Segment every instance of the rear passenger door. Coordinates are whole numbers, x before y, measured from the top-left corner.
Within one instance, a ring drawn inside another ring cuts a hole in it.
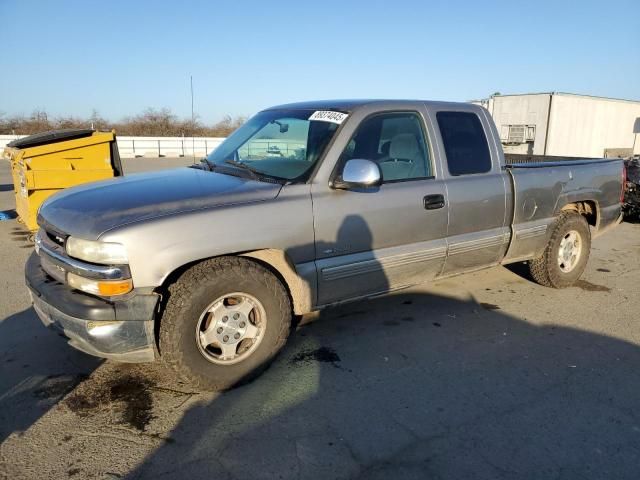
[[[473,106],[462,106],[455,110],[435,110],[434,114],[440,135],[445,173],[445,182],[449,204],[449,221],[447,241],[447,254],[443,274],[450,274],[497,264],[507,248],[510,236],[507,218],[507,198],[508,186],[500,164],[492,131],[483,110]]]

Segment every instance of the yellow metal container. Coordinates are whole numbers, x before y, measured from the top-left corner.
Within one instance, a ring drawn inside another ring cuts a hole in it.
[[[115,134],[111,132],[97,132],[90,130],[67,130],[48,132],[23,138],[6,145],[4,156],[10,160],[15,193],[16,209],[20,221],[31,231],[37,230],[38,226],[36,220],[38,209],[47,198],[64,188],[121,175],[122,169],[118,153]]]

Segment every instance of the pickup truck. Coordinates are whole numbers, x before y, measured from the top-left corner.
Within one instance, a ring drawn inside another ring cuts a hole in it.
[[[124,362],[143,362],[161,359],[180,378],[204,389],[227,389],[259,374],[283,347],[296,317],[333,304],[380,295],[419,283],[502,264],[527,261],[532,279],[554,289],[571,286],[582,274],[589,257],[591,238],[620,222],[624,172],[622,160],[554,160],[550,158],[506,162],[496,129],[487,110],[472,104],[423,101],[358,101],[301,102],[270,108],[256,114],[197,166],[128,176],[70,188],[50,198],[39,210],[36,248],[26,264],[26,278],[35,310],[44,324],[61,328],[71,345],[87,353]]]

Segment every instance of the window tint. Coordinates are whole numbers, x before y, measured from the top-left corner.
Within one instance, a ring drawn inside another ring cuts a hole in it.
[[[341,158],[343,162],[350,159],[357,158],[372,160],[379,164],[383,175],[384,182],[422,178],[432,176],[431,163],[424,134],[419,116],[414,113],[391,113],[377,115],[364,120],[360,125],[350,141]]]
[[[491,171],[491,160],[487,141],[480,120],[476,114],[467,112],[437,112],[436,117],[443,141],[447,160],[448,168],[451,175],[459,175],[483,173]]]

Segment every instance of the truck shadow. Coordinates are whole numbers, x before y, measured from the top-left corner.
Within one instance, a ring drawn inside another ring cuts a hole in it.
[[[101,360],[84,354],[69,347],[66,342],[52,331],[46,330],[31,307],[0,321],[0,444],[13,432],[22,432],[27,429],[100,365]]]
[[[640,400],[640,349],[635,344],[584,331],[547,324],[536,325],[504,314],[497,306],[484,307],[471,298],[450,297],[444,293],[400,293],[327,309],[301,323],[276,362],[259,379],[203,402],[193,403],[164,442],[126,478],[385,478],[636,478],[640,461],[640,422],[636,411]]]
[[[579,330],[548,325],[533,325],[493,310],[488,312],[473,301],[415,292],[372,300],[324,311],[317,320],[301,326],[275,364],[265,374],[252,383],[222,394],[213,400],[192,406],[169,435],[172,441],[160,447],[126,478],[394,478],[636,478],[640,459],[640,420],[636,412],[640,399],[640,348],[627,342]]]
[[[503,265],[502,267],[517,275],[523,279],[529,282],[536,283],[532,276],[526,263],[527,262],[519,262],[511,264]]]

